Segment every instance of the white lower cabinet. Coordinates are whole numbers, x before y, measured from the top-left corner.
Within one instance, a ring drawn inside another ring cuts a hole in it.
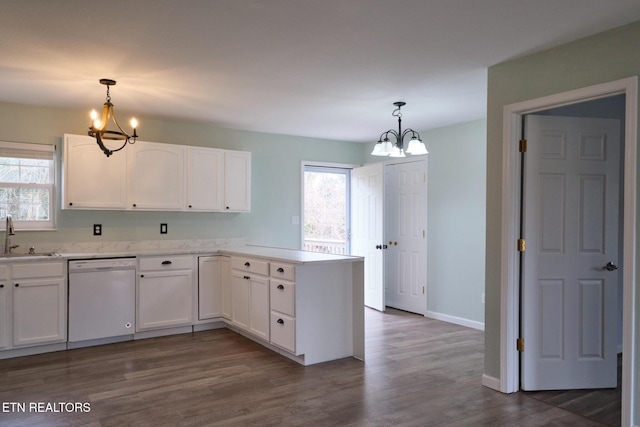
[[[271,342],[276,345],[294,353],[296,352],[295,341],[295,335],[296,331],[295,322],[295,284],[287,281],[271,278],[270,281],[270,320]]]
[[[222,316],[222,301],[221,262],[221,257],[216,256],[198,257],[198,319],[202,320],[214,318]]]
[[[12,343],[13,347],[40,345],[65,342],[67,337],[67,297],[64,262],[33,263],[16,263],[11,265],[11,286],[12,296],[6,296],[12,299]]]
[[[12,293],[9,281],[9,267],[5,265],[0,265],[0,350],[4,350],[10,348],[12,339],[11,328],[12,324],[11,317],[11,297]]]
[[[232,271],[232,323],[256,336],[268,341],[270,336],[269,331],[269,280],[268,275],[269,265],[266,261],[237,257],[233,257],[231,261]]]
[[[137,284],[137,316],[136,331],[141,331],[179,326],[189,325],[193,324],[193,297],[194,293],[193,256],[170,256],[168,257],[140,257],[139,262],[139,268]]]

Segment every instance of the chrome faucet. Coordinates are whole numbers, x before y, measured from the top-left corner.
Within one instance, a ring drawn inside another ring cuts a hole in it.
[[[5,245],[4,254],[7,255],[11,254],[11,250],[15,248],[19,247],[19,245],[11,245],[10,236],[15,235],[15,229],[13,223],[12,216],[9,214],[6,215],[5,234]]]

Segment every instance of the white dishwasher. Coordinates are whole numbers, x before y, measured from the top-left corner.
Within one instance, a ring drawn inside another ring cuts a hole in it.
[[[69,343],[130,335],[134,334],[135,328],[135,276],[136,258],[106,258],[100,259],[69,261],[69,298],[68,339]]]

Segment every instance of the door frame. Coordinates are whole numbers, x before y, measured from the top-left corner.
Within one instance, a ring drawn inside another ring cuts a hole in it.
[[[631,425],[634,405],[634,388],[635,372],[633,363],[635,343],[634,330],[635,318],[636,238],[636,184],[638,80],[637,76],[507,105],[503,108],[502,183],[501,273],[500,308],[500,392],[511,393],[519,391],[519,355],[515,344],[519,334],[519,254],[516,249],[516,243],[519,237],[519,185],[520,167],[518,145],[522,128],[522,116],[534,112],[621,94],[626,95],[624,141],[624,196],[623,219],[623,329],[622,426]]]

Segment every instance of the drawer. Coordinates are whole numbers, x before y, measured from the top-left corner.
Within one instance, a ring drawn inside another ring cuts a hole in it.
[[[269,275],[269,263],[266,261],[249,258],[239,257],[232,257],[231,261],[232,269],[236,269],[239,270],[267,276]]]
[[[270,305],[271,309],[291,316],[295,316],[295,284],[290,282],[283,281],[271,278],[270,281]]]
[[[55,277],[64,277],[64,266],[62,262],[38,263],[29,262],[29,263],[12,264],[12,279],[34,278]]]
[[[271,343],[290,351],[295,354],[296,353],[295,346],[295,319],[289,316],[271,311],[270,323],[271,331],[270,339]]]
[[[290,281],[295,281],[295,267],[290,264],[286,264],[282,263],[272,262],[271,265],[271,276],[274,277],[279,278]]]
[[[139,257],[139,271],[164,270],[193,269],[194,260],[192,256],[176,256],[170,255],[168,256]]]

